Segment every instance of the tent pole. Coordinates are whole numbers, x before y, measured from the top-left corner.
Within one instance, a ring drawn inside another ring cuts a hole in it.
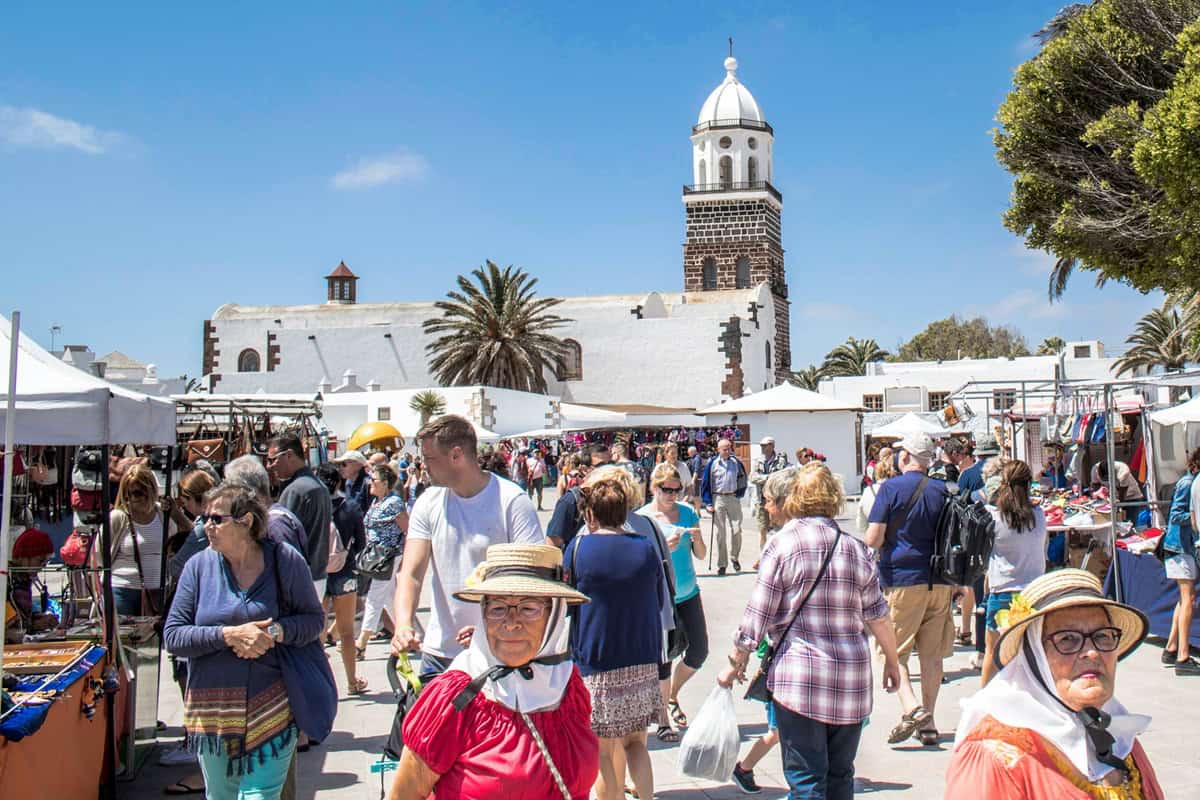
[[[1118,514],[1123,512],[1120,506],[1115,465],[1115,447],[1114,422],[1118,414],[1114,407],[1115,403],[1111,384],[1106,383],[1104,389],[1104,398],[1106,419],[1105,454],[1107,465],[1110,514],[1110,549],[1114,574],[1114,586],[1117,602],[1123,601],[1123,593],[1121,585],[1119,563],[1115,546]]]
[[[7,611],[9,558],[11,531],[11,505],[13,485],[14,446],[15,430],[15,403],[16,399],[20,325],[20,311],[14,311],[11,320],[11,331],[4,439],[3,478],[3,495],[0,501],[0,607],[5,608],[5,613],[0,615],[0,630],[5,627],[3,618]],[[3,667],[3,640],[0,638],[0,673]]]

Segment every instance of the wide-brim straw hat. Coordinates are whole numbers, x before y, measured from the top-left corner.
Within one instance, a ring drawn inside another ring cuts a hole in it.
[[[1089,571],[1069,568],[1052,571],[1038,578],[1031,583],[1014,598],[1014,606],[1010,607],[1008,625],[1002,632],[993,656],[998,667],[1002,668],[1010,662],[1021,649],[1025,630],[1033,621],[1054,611],[1070,608],[1096,606],[1105,608],[1113,625],[1122,631],[1116,652],[1119,661],[1139,646],[1148,634],[1148,619],[1141,611],[1105,597],[1099,579]]]
[[[487,548],[486,561],[478,566],[462,590],[454,593],[455,598],[469,602],[477,602],[488,596],[510,596],[560,598],[571,604],[588,603],[590,598],[563,582],[562,553],[555,545],[499,544]]]

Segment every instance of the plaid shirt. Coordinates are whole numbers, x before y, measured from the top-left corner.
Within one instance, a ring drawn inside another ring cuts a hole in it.
[[[830,725],[858,724],[871,713],[873,695],[871,657],[864,622],[887,616],[888,605],[881,590],[876,567],[866,546],[852,535],[844,534],[824,576],[790,631],[788,625],[819,572],[822,561],[836,537],[836,524],[826,517],[793,520],[771,538],[762,553],[758,579],[735,637],[735,645],[741,650],[754,650],[765,637],[776,644],[777,653],[767,682],[775,700],[793,712]]]

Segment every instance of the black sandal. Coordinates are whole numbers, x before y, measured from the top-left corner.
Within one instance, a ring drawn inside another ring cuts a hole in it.
[[[660,725],[657,730],[656,735],[660,741],[668,743],[675,743],[680,741],[680,737],[679,733],[667,725]]]
[[[888,744],[897,744],[907,739],[932,720],[932,715],[921,706],[917,706],[912,711],[902,715],[900,722],[891,730],[888,739]]]
[[[688,719],[686,715],[682,710],[677,700],[670,700],[667,704],[668,711],[671,719],[675,725],[681,728],[688,726]]]
[[[184,782],[185,779],[182,779],[164,788],[164,794],[170,796],[179,796],[203,793],[206,790],[202,779],[199,787],[192,786]]]

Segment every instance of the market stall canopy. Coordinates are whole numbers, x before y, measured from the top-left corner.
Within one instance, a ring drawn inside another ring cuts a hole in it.
[[[899,418],[870,432],[870,436],[876,438],[895,438],[899,439],[917,433],[923,433],[933,436],[944,436],[951,431],[936,422],[921,418],[916,413],[910,412]]]
[[[176,409],[172,400],[150,396],[114,385],[57,359],[26,335],[21,334],[19,345],[14,442],[21,444],[62,446],[135,443],[139,444],[172,445],[176,443]],[[8,376],[11,345],[9,320],[0,315],[0,375]],[[0,431],[6,423],[7,380],[0,384]]]
[[[358,426],[351,435],[347,443],[348,449],[355,450],[367,446],[386,446],[398,450],[403,448],[405,440],[400,431],[387,422],[373,421]]]
[[[627,418],[625,413],[598,408],[590,406],[566,402],[561,402],[559,406],[560,423],[558,429],[562,431],[586,430],[624,426]]]
[[[816,412],[821,411],[860,411],[860,406],[801,388],[785,382],[776,387],[725,402],[696,412],[700,415],[724,414],[761,413],[788,411]]]
[[[1176,406],[1152,413],[1150,417],[1152,422],[1159,425],[1168,426],[1189,423],[1200,423],[1200,396]]]

